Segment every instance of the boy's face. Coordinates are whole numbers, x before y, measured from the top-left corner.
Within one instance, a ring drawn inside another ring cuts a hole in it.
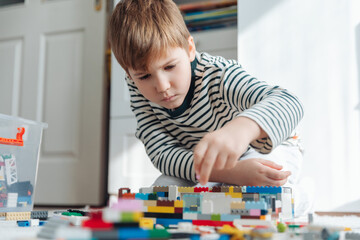
[[[129,69],[128,72],[135,84],[144,97],[150,101],[168,109],[175,109],[181,106],[189,90],[191,81],[191,67],[190,63],[195,59],[195,47],[192,36],[189,39],[189,55],[185,49],[179,47],[177,48],[171,48],[159,57],[150,62],[147,71]]]

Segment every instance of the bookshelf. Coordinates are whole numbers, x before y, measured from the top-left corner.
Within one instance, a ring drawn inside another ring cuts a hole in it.
[[[223,28],[237,26],[237,0],[200,0],[198,1],[175,1],[179,8],[182,13],[185,22],[190,32],[202,31],[206,30]]]
[[[186,24],[191,34],[194,38],[196,47],[198,51],[204,51],[210,54],[224,57],[230,59],[237,59],[237,0],[175,0],[174,2],[178,5],[183,15]]]

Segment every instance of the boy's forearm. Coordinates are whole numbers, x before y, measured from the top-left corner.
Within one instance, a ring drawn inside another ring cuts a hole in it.
[[[225,125],[224,128],[226,128],[234,134],[241,134],[241,138],[246,137],[249,143],[257,139],[264,138],[268,136],[266,132],[253,120],[249,118],[245,117],[237,117]]]

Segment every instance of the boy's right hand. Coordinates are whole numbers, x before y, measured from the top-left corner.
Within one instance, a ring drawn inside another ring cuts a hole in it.
[[[252,158],[238,161],[235,167],[231,169],[227,170],[214,170],[211,175],[211,181],[220,182],[224,182],[229,184],[233,184],[245,186],[282,186],[287,182],[287,178],[291,175],[291,171],[281,171],[282,166],[268,160],[256,158]]]

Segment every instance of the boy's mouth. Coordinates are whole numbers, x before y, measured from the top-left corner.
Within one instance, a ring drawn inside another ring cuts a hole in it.
[[[175,95],[171,95],[173,96],[164,97],[162,100],[162,101],[167,102],[168,102],[172,101],[175,97]]]

